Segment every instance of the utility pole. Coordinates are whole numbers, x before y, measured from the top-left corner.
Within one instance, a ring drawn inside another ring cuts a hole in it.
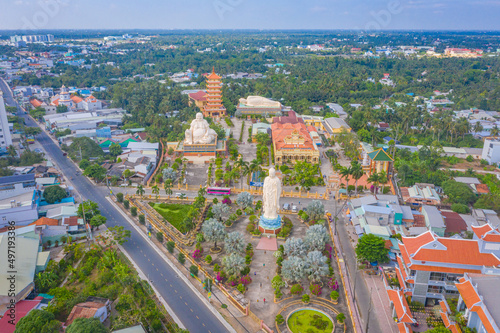
[[[371,287],[370,292],[369,308],[368,310],[367,319],[365,329],[365,333],[368,333],[369,326],[370,314],[372,307],[372,293],[373,287],[372,289]]]

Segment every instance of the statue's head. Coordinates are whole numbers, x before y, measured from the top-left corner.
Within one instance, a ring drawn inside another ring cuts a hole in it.
[[[271,167],[269,170],[269,176],[272,178],[274,178],[276,174],[276,171],[274,167]]]
[[[196,119],[198,120],[202,120],[203,118],[203,114],[200,112],[199,111],[196,115]]]

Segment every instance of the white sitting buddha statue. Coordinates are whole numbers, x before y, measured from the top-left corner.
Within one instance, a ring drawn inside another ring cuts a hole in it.
[[[185,137],[184,144],[205,144],[212,143],[217,137],[217,133],[213,129],[209,128],[209,124],[203,117],[202,113],[197,113],[196,118],[191,122],[190,129],[185,130]]]

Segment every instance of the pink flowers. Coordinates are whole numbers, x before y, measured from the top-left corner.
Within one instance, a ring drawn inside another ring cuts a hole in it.
[[[316,284],[312,284],[310,287],[310,291],[313,295],[317,296],[321,295],[322,291],[322,290],[321,286]]]
[[[201,248],[202,249],[197,249],[193,252],[192,257],[195,259],[199,259],[201,258],[203,253],[203,249]]]
[[[245,286],[251,283],[252,281],[251,277],[247,275],[246,275],[242,277],[241,278],[240,282]]]
[[[334,290],[338,290],[339,288],[338,281],[333,278],[329,280],[328,285],[330,289]]]

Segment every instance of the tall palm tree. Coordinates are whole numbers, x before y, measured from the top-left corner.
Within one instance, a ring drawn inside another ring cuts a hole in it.
[[[152,188],[152,193],[155,194],[155,198],[158,199],[159,194],[160,190],[158,186],[156,185],[155,184]]]
[[[357,196],[358,192],[358,180],[363,177],[364,173],[364,169],[363,171],[362,167],[358,161],[352,161],[351,163],[350,172],[351,176],[355,179],[355,193]]]
[[[383,186],[383,192],[382,192],[383,194],[385,190],[385,186],[388,181],[388,177],[386,172],[384,171],[383,171],[379,173],[379,180],[381,184],[385,184]]]
[[[145,191],[142,185],[140,184],[139,184],[136,191],[136,194],[141,196],[141,198],[142,198],[145,192]]]
[[[499,129],[496,124],[491,130],[490,133],[493,136],[498,136],[499,133]]]
[[[172,189],[172,180],[170,179],[165,179],[164,185],[164,189],[169,199],[173,192]]]
[[[474,133],[476,133],[476,134],[482,131],[483,131],[483,127],[480,122],[476,122],[473,129]]]
[[[342,179],[343,177],[346,181],[346,189],[347,191],[348,185],[349,177],[351,173],[351,172],[350,168],[344,167],[342,167],[339,172],[341,176]]]
[[[368,181],[373,184],[375,188],[374,190],[374,194],[378,193],[377,192],[380,181],[380,177],[379,173],[375,172],[368,177]]]

